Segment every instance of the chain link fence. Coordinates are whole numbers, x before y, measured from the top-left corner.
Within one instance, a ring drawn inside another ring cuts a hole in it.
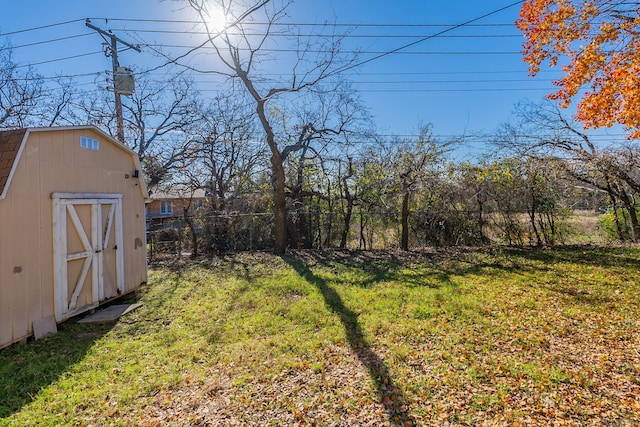
[[[525,213],[482,213],[471,211],[413,211],[408,219],[409,248],[441,246],[500,244],[523,246],[550,245],[567,243],[588,242],[603,238],[598,233],[598,220],[595,212],[569,213],[553,218],[531,217]],[[274,244],[272,213],[234,213],[201,217],[153,219],[147,222],[147,240],[150,259],[163,256],[213,255],[233,252],[271,250]],[[313,248],[340,248],[343,242],[346,249],[378,250],[399,248],[401,236],[400,216],[396,213],[364,212],[353,213],[347,228],[344,214],[337,212],[289,211],[288,228],[289,247],[298,249]]]

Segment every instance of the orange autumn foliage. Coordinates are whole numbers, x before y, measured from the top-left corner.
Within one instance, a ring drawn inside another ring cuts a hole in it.
[[[576,118],[587,127],[599,128],[621,123],[629,132],[629,138],[640,138],[640,42],[638,38],[640,31],[640,1],[616,0],[527,0],[523,4],[516,24],[526,37],[523,47],[524,60],[528,63],[531,76],[537,74],[544,62],[553,68],[561,64],[565,76],[554,82],[559,89],[547,97],[559,101],[563,107],[567,107],[576,96],[580,98]]]

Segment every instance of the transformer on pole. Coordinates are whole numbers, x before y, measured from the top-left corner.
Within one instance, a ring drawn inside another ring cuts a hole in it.
[[[115,100],[115,111],[117,126],[117,137],[118,141],[125,145],[121,95],[130,96],[135,92],[135,82],[133,72],[130,68],[120,66],[118,60],[118,55],[117,44],[120,43],[141,53],[140,47],[127,42],[117,37],[110,31],[103,30],[93,25],[88,17],[85,22],[86,26],[94,30],[106,39],[108,37],[110,40],[104,53],[107,57],[111,56],[112,61],[113,88]]]
[[[122,95],[131,96],[135,91],[135,80],[133,72],[130,68],[118,66],[116,72],[113,77],[114,81],[114,91]]]

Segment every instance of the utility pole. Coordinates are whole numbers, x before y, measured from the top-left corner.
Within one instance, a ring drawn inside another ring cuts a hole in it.
[[[103,30],[93,25],[88,17],[85,22],[86,26],[96,31],[101,35],[110,39],[105,50],[105,56],[112,58],[113,88],[115,99],[115,111],[117,126],[117,137],[118,141],[125,145],[124,130],[121,95],[122,94],[129,94],[133,93],[133,82],[132,80],[130,89],[124,89],[118,86],[117,78],[120,72],[120,68],[118,60],[118,42],[141,53],[140,47],[127,42],[117,37],[110,31]],[[132,73],[130,78],[133,79]]]

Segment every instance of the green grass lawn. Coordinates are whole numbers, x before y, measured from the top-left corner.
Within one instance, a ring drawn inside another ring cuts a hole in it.
[[[56,336],[0,350],[0,425],[17,426],[315,425],[319,426],[498,425],[591,425],[640,426],[640,248],[621,248],[581,248],[535,251],[520,250],[442,251],[403,254],[392,252],[301,252],[281,257],[265,254],[244,254],[207,261],[174,263],[152,268],[148,285],[142,288],[139,297],[144,306],[108,326],[64,324]]]

